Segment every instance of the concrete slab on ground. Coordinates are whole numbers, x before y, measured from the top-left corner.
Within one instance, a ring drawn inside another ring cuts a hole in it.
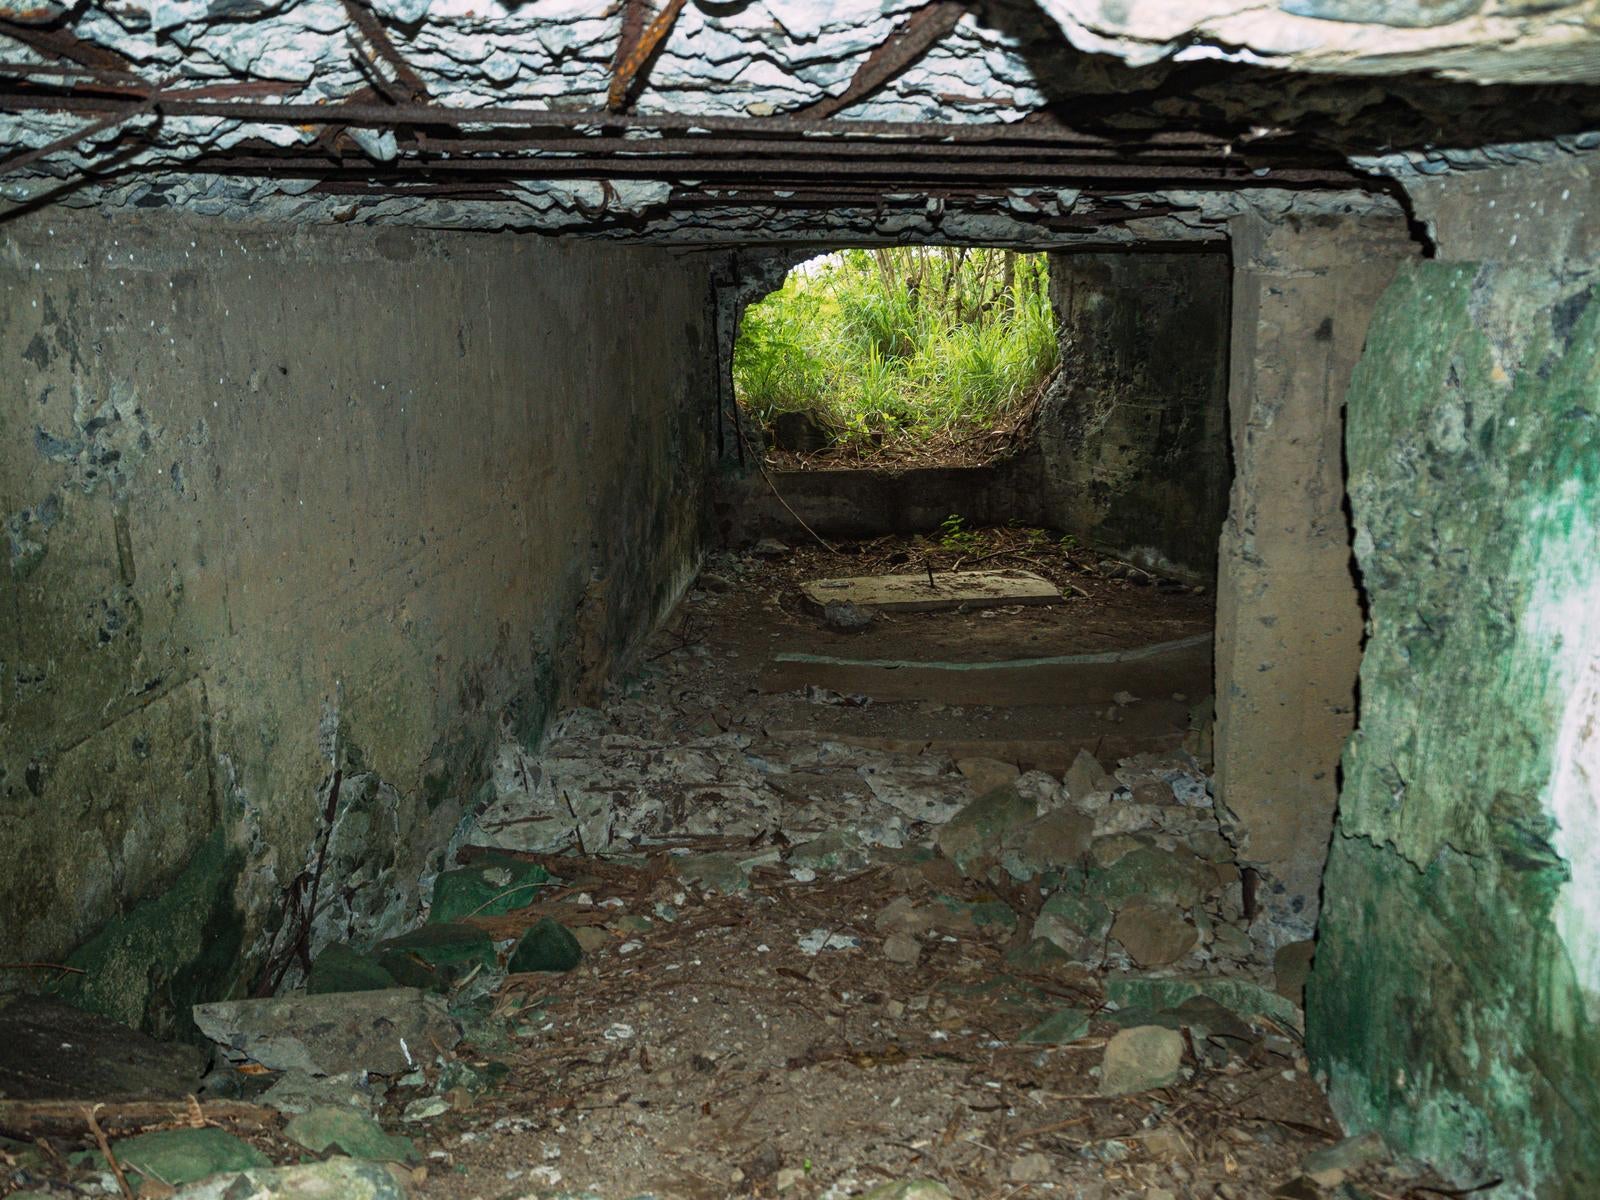
[[[1058,603],[1063,599],[1058,589],[1047,580],[1029,571],[1007,569],[994,571],[942,572],[929,573],[854,577],[811,581],[800,587],[805,599],[819,608],[833,601],[847,601],[864,608],[888,612],[923,612]]]

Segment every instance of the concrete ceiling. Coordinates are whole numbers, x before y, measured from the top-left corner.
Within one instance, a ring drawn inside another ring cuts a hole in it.
[[[102,4],[0,0],[0,145],[15,152],[0,164],[0,196],[24,205],[56,200],[295,221],[353,220],[599,233],[681,240],[775,240],[837,237],[1006,241],[1135,240],[1217,236],[1217,223],[1245,207],[1318,211],[1394,206],[1372,169],[1408,170],[1479,162],[1490,144],[1583,147],[1600,120],[1591,84],[1600,73],[1600,2],[1551,6],[1462,0],[1286,0],[1277,8],[1166,0],[1007,0],[971,5],[921,0],[711,0],[598,4],[566,0],[131,0]],[[1538,77],[1540,87],[1483,86]]]

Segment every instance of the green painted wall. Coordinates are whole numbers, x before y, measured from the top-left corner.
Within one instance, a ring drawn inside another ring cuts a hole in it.
[[[1404,267],[1376,313],[1349,395],[1347,441],[1357,556],[1370,604],[1370,636],[1361,670],[1360,727],[1346,749],[1340,816],[1325,883],[1319,950],[1307,998],[1310,1050],[1347,1125],[1381,1129],[1397,1147],[1436,1164],[1467,1186],[1504,1179],[1492,1196],[1589,1197],[1600,1195],[1600,601],[1600,274],[1559,276],[1544,267],[1425,263]]]

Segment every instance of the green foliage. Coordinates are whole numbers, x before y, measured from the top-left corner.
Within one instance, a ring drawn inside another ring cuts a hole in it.
[[[981,539],[979,534],[966,528],[965,519],[956,514],[950,514],[941,523],[940,544],[944,549],[968,554],[979,545]]]
[[[745,311],[734,353],[733,374],[738,397],[764,424],[781,412],[806,411],[845,440],[874,440],[965,428],[990,428],[1035,398],[1056,365],[1058,352],[1055,318],[1048,296],[1047,257],[1006,251],[904,247],[871,251],[851,250],[829,255],[791,273],[781,288]]]

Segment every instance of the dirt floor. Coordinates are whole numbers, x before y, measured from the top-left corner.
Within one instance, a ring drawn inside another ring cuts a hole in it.
[[[597,706],[566,715],[537,756],[508,747],[499,766],[497,795],[465,840],[460,861],[541,863],[555,878],[527,908],[481,905],[455,926],[488,931],[505,950],[541,917],[553,917],[584,946],[575,970],[507,974],[476,969],[445,984],[465,1037],[400,1078],[342,1077],[314,1085],[411,1139],[418,1157],[390,1177],[398,1194],[446,1198],[791,1196],[1207,1198],[1423,1196],[1428,1179],[1342,1137],[1302,1055],[1297,994],[1304,960],[1250,921],[1249,881],[1235,866],[1207,787],[1210,596],[1018,531],[997,531],[982,548],[895,539],[836,549],[772,547],[714,558],[673,619]],[[835,631],[797,599],[804,580],[952,566],[977,554],[1039,571],[1063,590],[1058,606],[880,616],[864,632]],[[281,1164],[303,1158],[263,1090],[283,1076],[235,1056],[206,1080],[199,1117],[240,1134]],[[102,1162],[66,1172],[64,1154],[94,1144],[82,1133],[0,1144],[0,1193],[26,1185],[52,1195],[118,1193]],[[239,1196],[312,1194],[240,1186]],[[948,1188],[887,1189],[917,1179]]]

